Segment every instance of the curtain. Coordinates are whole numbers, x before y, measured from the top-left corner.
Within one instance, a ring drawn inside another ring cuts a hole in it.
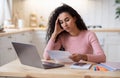
[[[0,0],[0,25],[2,25],[4,21],[3,22],[4,18],[4,0]]]
[[[8,21],[12,19],[12,15],[11,17],[12,13],[12,0],[0,0],[0,25],[4,24],[4,21]]]

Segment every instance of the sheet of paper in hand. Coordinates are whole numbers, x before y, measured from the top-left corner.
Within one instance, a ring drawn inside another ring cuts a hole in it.
[[[55,60],[56,62],[60,62],[69,63],[73,62],[69,57],[71,54],[67,51],[54,50],[50,50],[49,52],[48,50],[48,54],[49,54],[51,59]]]

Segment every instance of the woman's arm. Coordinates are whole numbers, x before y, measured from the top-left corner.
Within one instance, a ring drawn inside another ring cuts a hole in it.
[[[54,36],[51,36],[51,37],[46,46],[44,50],[44,51],[43,55],[44,59],[48,60],[46,59],[50,59],[50,58],[47,51],[52,50],[59,50],[61,46],[61,43],[59,38],[56,43],[55,40]]]
[[[58,18],[57,19],[55,23],[55,27],[54,31],[51,36],[50,40],[49,40],[47,45],[44,51],[43,57],[45,58],[43,59],[50,59],[50,58],[47,52],[49,50],[56,50],[60,49],[61,46],[60,39],[59,40],[58,38],[56,43],[56,39],[60,33],[64,31],[60,26],[60,24]]]
[[[106,57],[102,48],[101,47],[101,46],[95,33],[94,32],[90,32],[89,35],[89,41],[93,49],[93,54],[87,54],[88,61],[95,62],[99,62],[97,63],[101,62],[105,62],[106,61]]]

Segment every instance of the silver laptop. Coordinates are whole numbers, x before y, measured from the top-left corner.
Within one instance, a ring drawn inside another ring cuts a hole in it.
[[[50,62],[44,62],[46,61],[42,62],[37,50],[37,49],[34,45],[21,43],[13,42],[12,43],[14,48],[18,56],[18,58],[19,58],[21,63],[25,65],[32,66],[34,67],[47,69],[54,68],[62,67],[65,65],[56,63]]]

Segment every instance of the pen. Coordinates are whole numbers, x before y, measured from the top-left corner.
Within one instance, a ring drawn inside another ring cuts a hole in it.
[[[94,71],[96,71],[96,66],[94,66]]]
[[[94,69],[94,71],[99,71],[99,67],[97,66],[95,66]]]
[[[101,66],[95,66],[94,69],[94,71],[107,71],[109,70]]]
[[[97,71],[96,66],[94,66],[94,71]]]

